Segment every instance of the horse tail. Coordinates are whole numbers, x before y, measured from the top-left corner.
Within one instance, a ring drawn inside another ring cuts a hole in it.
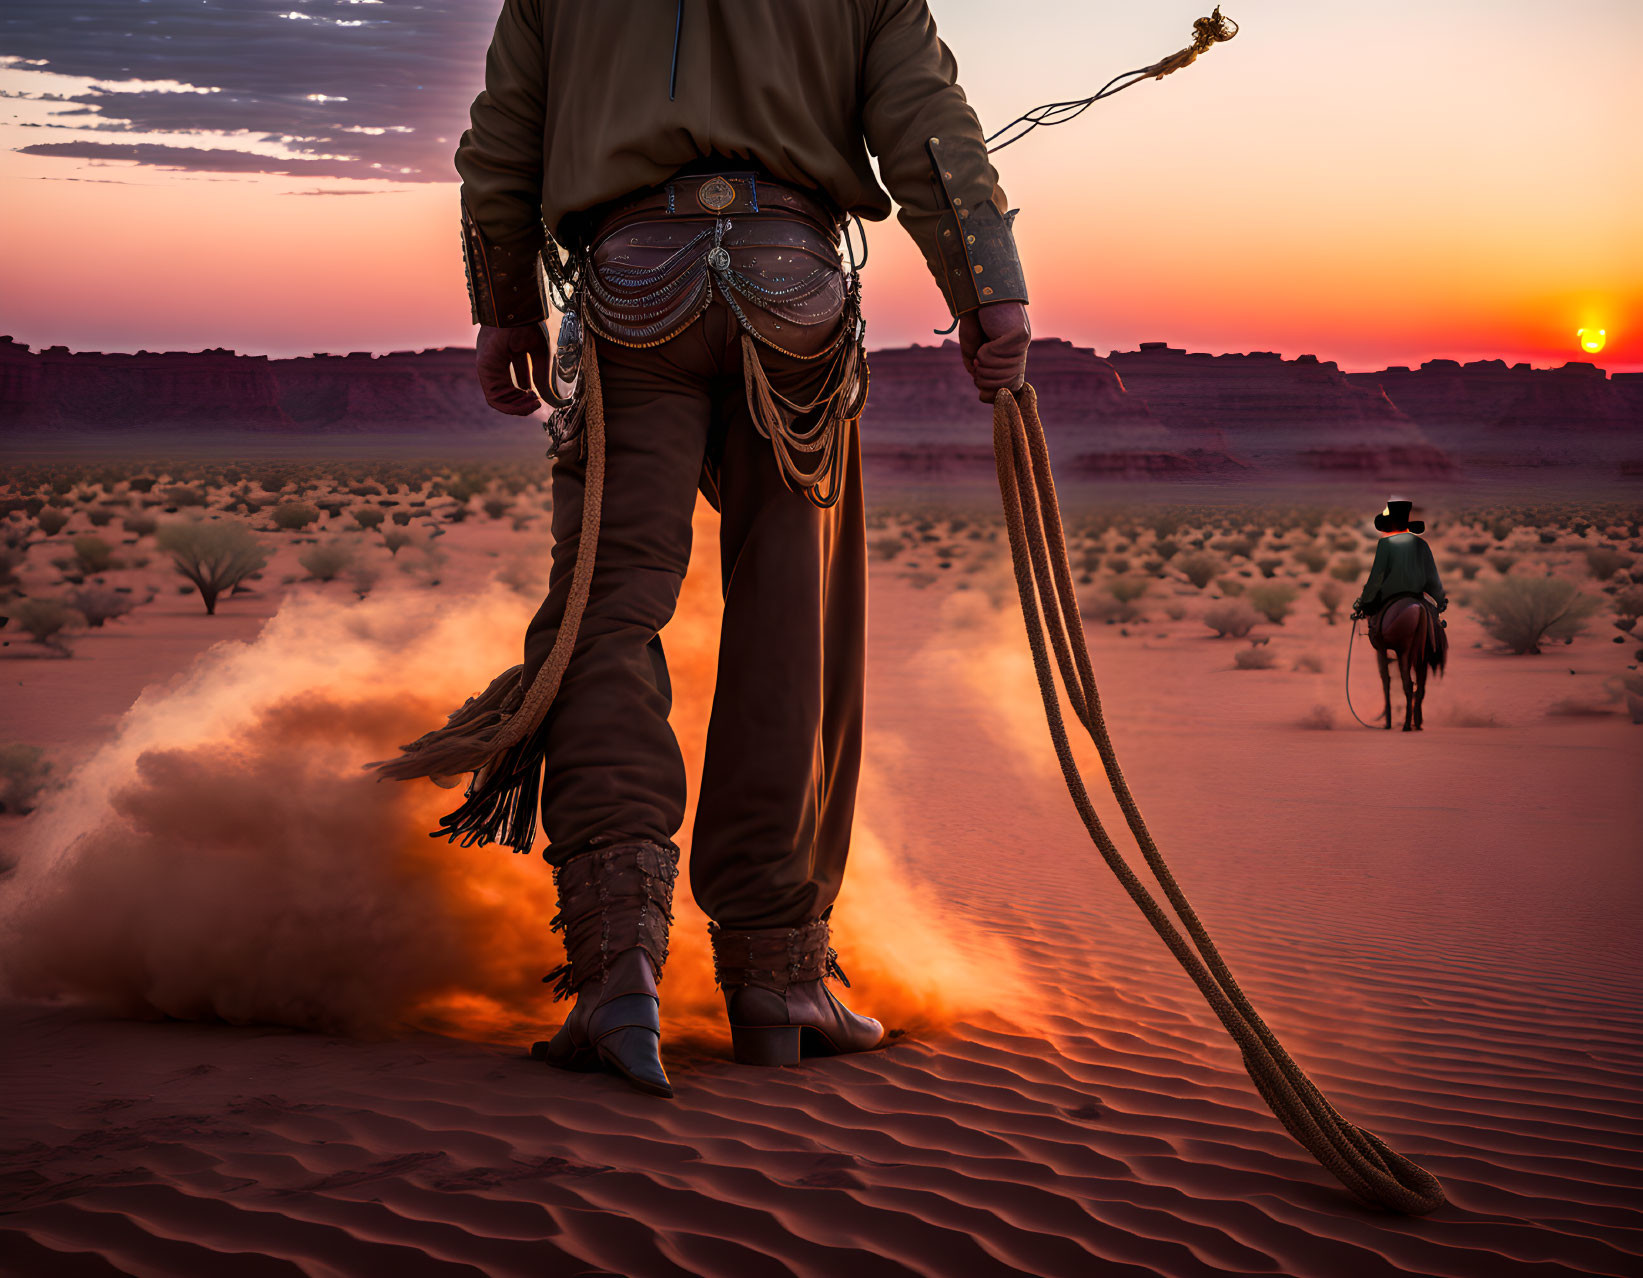
[[[1446,635],[1440,623],[1434,620],[1432,613],[1423,605],[1423,621],[1428,633],[1429,670],[1438,677],[1442,677],[1446,669],[1448,644]]]

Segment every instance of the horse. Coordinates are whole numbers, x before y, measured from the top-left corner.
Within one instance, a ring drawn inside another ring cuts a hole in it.
[[[1392,729],[1391,660],[1395,654],[1405,699],[1404,732],[1422,730],[1422,709],[1428,672],[1435,671],[1440,677],[1446,667],[1447,639],[1423,597],[1405,594],[1394,597],[1384,605],[1368,627],[1369,638],[1375,650],[1383,689],[1385,729]]]

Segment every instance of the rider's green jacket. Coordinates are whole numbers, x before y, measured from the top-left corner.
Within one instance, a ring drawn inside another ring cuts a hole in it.
[[[1447,605],[1447,599],[1439,578],[1433,553],[1424,539],[1416,534],[1405,531],[1382,536],[1378,544],[1369,576],[1361,595],[1354,605],[1356,611],[1372,615],[1394,595],[1405,593],[1429,595],[1441,612]]]

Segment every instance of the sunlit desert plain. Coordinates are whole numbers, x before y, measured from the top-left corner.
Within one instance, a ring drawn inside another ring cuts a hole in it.
[[[870,654],[865,774],[850,872],[834,920],[851,1003],[894,1028],[884,1051],[766,1072],[732,1064],[702,916],[682,893],[662,1002],[674,1102],[636,1096],[611,1077],[547,1071],[524,1051],[564,1014],[540,979],[558,961],[550,872],[540,859],[427,838],[454,795],[429,783],[379,783],[361,767],[422,733],[509,663],[546,586],[550,497],[546,464],[404,459],[226,462],[16,463],[0,488],[0,807],[1,1266],[66,1273],[1167,1274],[1631,1274],[1643,1255],[1643,946],[1637,926],[1643,817],[1643,509],[1635,500],[1421,503],[1449,603],[1450,669],[1428,685],[1423,732],[1384,731],[1373,653],[1348,616],[1373,556],[1379,488],[1357,503],[1134,488],[1063,494],[1080,609],[1119,757],[1163,851],[1258,1008],[1341,1111],[1438,1175],[1450,1204],[1417,1221],[1363,1208],[1289,1139],[1253,1089],[1235,1048],[1089,844],[1051,753],[996,505],[978,498],[869,498]],[[701,505],[691,575],[665,642],[686,761],[699,762],[711,698],[718,617],[717,515]],[[1109,830],[1122,823],[1090,750],[1082,756]]]

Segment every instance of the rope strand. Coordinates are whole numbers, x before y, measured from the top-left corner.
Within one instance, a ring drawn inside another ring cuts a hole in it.
[[[1432,1174],[1342,1117],[1290,1056],[1247,998],[1158,850],[1121,769],[1106,726],[1074,592],[1073,581],[1035,390],[1026,384],[1020,392],[999,391],[994,403],[994,446],[1000,490],[1022,610],[1052,741],[1070,794],[1089,835],[1113,873],[1195,984],[1241,1051],[1244,1065],[1262,1098],[1290,1134],[1355,1195],[1367,1203],[1411,1215],[1427,1214],[1446,1201],[1440,1184]],[[1070,706],[1098,750],[1110,786],[1139,849],[1192,943],[1183,935],[1117,849],[1096,812],[1071,749],[1051,661],[1051,652]]]

